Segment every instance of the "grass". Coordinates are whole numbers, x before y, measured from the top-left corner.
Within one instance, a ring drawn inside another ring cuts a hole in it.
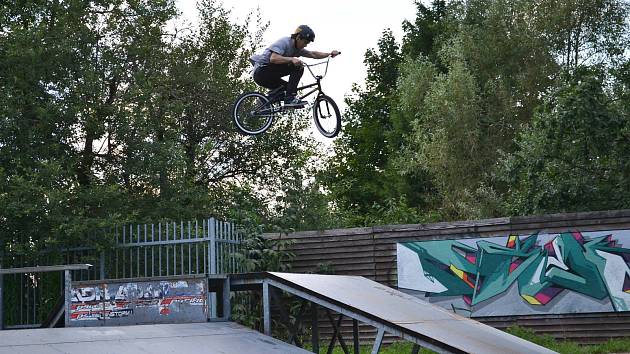
[[[580,345],[574,342],[564,341],[558,341],[548,335],[540,335],[536,334],[531,330],[526,328],[515,326],[507,329],[507,332],[511,334],[537,344],[562,354],[594,354],[617,353],[630,353],[630,338],[620,339],[615,339],[595,345]],[[411,342],[398,342],[387,346],[383,346],[379,352],[381,354],[410,354],[413,346]],[[360,346],[360,354],[367,354],[371,353],[372,346]],[[333,354],[344,354],[342,347],[338,346],[334,348]],[[327,348],[327,344],[322,343],[320,346],[320,353],[326,353]],[[424,354],[434,353],[434,352],[423,348],[419,353]],[[350,352],[353,353],[353,347],[349,346]],[[304,349],[311,350],[308,347]]]
[[[630,338],[620,339],[614,339],[595,345],[580,345],[574,342],[566,341],[558,341],[548,335],[541,335],[535,334],[532,330],[525,328],[516,326],[508,328],[507,332],[524,339],[550,349],[562,354],[593,354],[616,353],[625,353],[630,352]]]

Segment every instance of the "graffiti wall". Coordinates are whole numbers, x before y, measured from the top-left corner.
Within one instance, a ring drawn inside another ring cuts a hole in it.
[[[133,282],[122,283],[118,282],[73,286],[72,290],[70,312],[70,326],[80,326],[123,325],[149,323],[202,322],[207,320],[207,295],[205,279],[188,279],[184,280]]]
[[[398,286],[404,291],[463,315],[474,317],[538,314],[552,314],[630,311],[630,229],[605,232],[570,232],[554,234],[511,235],[504,237],[397,243]]]

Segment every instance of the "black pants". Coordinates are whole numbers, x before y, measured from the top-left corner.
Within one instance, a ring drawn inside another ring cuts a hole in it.
[[[281,86],[285,87],[287,96],[295,96],[297,92],[297,87],[305,69],[301,66],[297,66],[290,64],[269,64],[260,67],[256,70],[253,76],[255,82],[261,86],[273,90]],[[287,82],[281,78],[289,74],[289,81]]]

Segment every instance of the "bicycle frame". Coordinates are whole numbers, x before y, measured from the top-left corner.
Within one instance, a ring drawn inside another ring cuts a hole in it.
[[[317,63],[308,65],[304,65],[309,71],[311,75],[316,81],[316,82],[296,88],[298,92],[311,88],[312,87],[316,87],[305,94],[299,96],[300,99],[303,99],[311,95],[317,91],[319,96],[323,94],[321,86],[321,80],[326,76],[330,57],[326,61],[322,61]],[[315,75],[310,67],[326,64],[325,71],[323,75]],[[280,97],[277,92],[273,97],[272,101],[276,100]]]
[[[320,96],[322,93],[321,84],[321,80],[326,76],[330,57],[325,61],[321,61],[321,62],[309,65],[305,65],[309,71],[311,75],[317,82],[299,87],[297,88],[298,92],[299,92],[312,87],[317,87],[307,93],[300,96],[300,99],[303,99],[318,91]],[[326,64],[325,73],[322,75],[315,75],[311,69],[312,66],[323,65],[321,64]]]

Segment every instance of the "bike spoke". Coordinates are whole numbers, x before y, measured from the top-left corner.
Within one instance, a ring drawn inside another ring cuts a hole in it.
[[[256,93],[252,93],[241,96],[235,106],[233,114],[237,127],[245,134],[258,134],[269,128],[273,120],[275,111],[273,106],[263,95]]]

